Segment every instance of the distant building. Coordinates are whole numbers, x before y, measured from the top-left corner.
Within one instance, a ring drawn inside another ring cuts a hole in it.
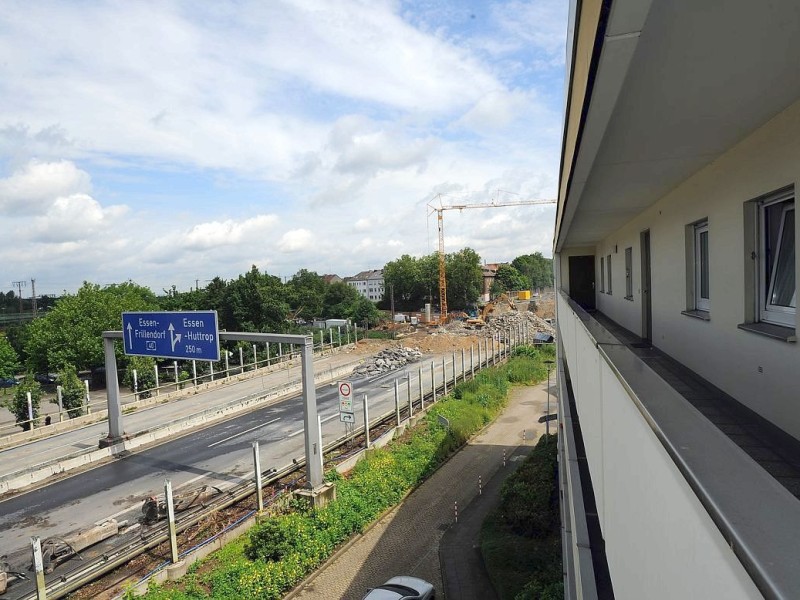
[[[339,283],[343,282],[342,278],[335,274],[325,274],[321,276],[324,281],[328,284]]]
[[[382,300],[384,293],[384,282],[382,270],[371,270],[367,271],[363,271],[352,277],[345,277],[344,282],[355,288],[364,297],[374,302]]]
[[[482,266],[482,275],[483,287],[481,299],[482,301],[487,302],[491,299],[490,291],[496,277],[500,263],[488,263],[483,265]]]

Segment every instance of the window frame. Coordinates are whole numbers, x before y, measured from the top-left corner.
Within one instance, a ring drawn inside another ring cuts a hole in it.
[[[693,262],[694,300],[694,309],[699,311],[710,312],[710,277],[709,248],[708,246],[710,238],[708,219],[698,222],[693,225],[693,240],[694,258]],[[706,277],[707,297],[702,297],[703,283],[703,271],[705,266]],[[706,239],[706,257],[703,256],[702,247],[702,237],[705,233]]]
[[[612,269],[611,254],[607,254],[607,271],[608,279],[607,284],[608,282],[606,294],[612,295]]]
[[[626,286],[626,290],[625,299],[633,300],[633,290],[632,267],[632,247],[627,247],[625,250],[625,266]]]
[[[600,284],[600,293],[605,293],[605,257],[601,255],[600,260],[600,278],[599,276]]]
[[[795,261],[796,259],[796,218],[794,189],[790,189],[775,193],[758,201],[756,213],[757,261],[756,293],[758,321],[795,329],[796,323],[796,279],[793,299],[795,306],[784,306],[773,303],[770,299],[773,294],[777,272],[782,257],[781,246],[787,231],[786,226],[790,224],[795,241]],[[782,204],[777,238],[772,249],[768,248],[769,236],[769,214],[777,204]],[[795,270],[795,263],[789,267]]]

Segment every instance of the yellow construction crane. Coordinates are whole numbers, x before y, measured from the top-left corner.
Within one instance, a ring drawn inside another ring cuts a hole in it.
[[[503,201],[493,199],[487,203],[470,203],[446,205],[441,205],[441,194],[437,196],[440,203],[438,207],[433,204],[427,204],[430,210],[429,215],[435,211],[437,215],[438,235],[439,245],[438,249],[439,261],[440,322],[441,325],[447,322],[447,313],[445,259],[443,225],[443,212],[446,210],[459,210],[477,208],[488,208],[518,206],[533,205],[554,204],[558,201],[549,199],[535,200]]]

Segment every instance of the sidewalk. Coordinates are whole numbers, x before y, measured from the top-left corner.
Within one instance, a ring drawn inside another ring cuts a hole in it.
[[[536,421],[544,412],[547,398],[546,383],[534,386],[513,388],[508,408],[493,422],[394,509],[349,545],[287,598],[307,600],[326,599],[361,599],[368,588],[378,586],[395,575],[411,575],[425,579],[435,586],[437,599],[463,600],[496,598],[483,566],[478,541],[483,518],[498,504],[501,484],[531,449],[546,427]],[[458,522],[454,523],[454,503],[458,504]],[[482,478],[482,494],[478,494],[478,476]],[[506,467],[502,466],[505,451]]]

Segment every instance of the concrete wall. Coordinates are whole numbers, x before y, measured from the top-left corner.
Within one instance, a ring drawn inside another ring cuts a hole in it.
[[[599,257],[612,254],[613,294],[597,293],[597,308],[628,329],[641,334],[642,320],[640,253],[640,232],[650,229],[652,273],[652,339],[654,344],[738,400],[794,436],[800,438],[800,405],[796,402],[800,351],[797,344],[770,338],[738,329],[737,325],[745,321],[746,303],[744,220],[744,203],[790,184],[800,187],[800,105],[798,101],[731,149],[720,158],[685,181],[655,204],[598,244],[589,254],[595,254],[599,282]],[[709,225],[710,297],[710,321],[704,321],[680,314],[687,308],[685,226],[706,217]],[[628,246],[633,248],[633,299],[625,300],[625,250]],[[588,254],[584,249],[566,249],[561,252],[562,289],[568,292],[567,255]],[[800,261],[796,260],[796,281],[800,281]]]

